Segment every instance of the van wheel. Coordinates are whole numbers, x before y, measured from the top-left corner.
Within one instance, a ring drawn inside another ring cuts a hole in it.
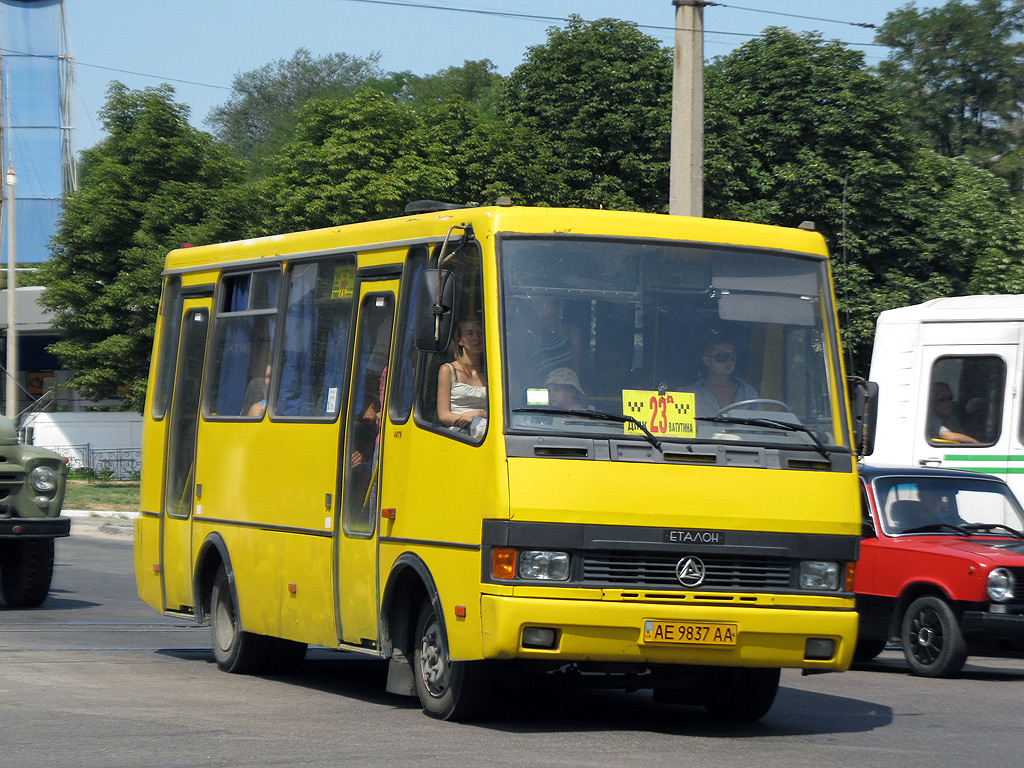
[[[929,677],[945,677],[953,675],[961,670],[968,656],[967,648],[955,614],[946,601],[931,595],[918,598],[911,603],[903,617],[901,635],[905,657],[913,674]]]
[[[227,672],[242,674],[258,674],[266,669],[272,648],[272,638],[248,632],[242,631],[236,607],[237,603],[225,568],[220,565],[213,581],[210,600],[210,622],[213,651],[218,667]]]
[[[708,713],[717,718],[740,722],[756,721],[765,715],[771,707],[777,694],[780,677],[780,668],[722,668],[709,671],[701,685],[700,692],[701,701]]]
[[[445,631],[429,598],[420,609],[414,637],[413,671],[417,695],[426,714],[442,720],[465,721],[478,718],[482,715],[490,698],[492,683],[491,671],[483,661],[451,661]]]
[[[0,542],[0,596],[8,607],[37,607],[45,601],[51,585],[54,561],[54,539],[38,539],[12,540]]]

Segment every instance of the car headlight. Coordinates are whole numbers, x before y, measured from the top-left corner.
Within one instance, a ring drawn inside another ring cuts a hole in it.
[[[53,468],[43,465],[34,467],[29,473],[28,480],[31,487],[38,493],[48,494],[54,492],[58,485],[58,474]]]
[[[990,599],[997,602],[1003,602],[1014,598],[1014,579],[1012,574],[1005,568],[1000,567],[993,570],[989,573],[987,583],[987,593]]]
[[[841,570],[838,562],[818,561],[802,561],[800,565],[800,572],[799,581],[801,589],[820,591],[838,591],[840,584],[840,576]]]
[[[519,553],[518,562],[518,577],[524,579],[566,581],[569,576],[569,553],[553,551],[535,551],[527,550]]]

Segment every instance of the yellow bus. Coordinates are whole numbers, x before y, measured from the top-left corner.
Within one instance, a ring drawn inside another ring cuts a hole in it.
[[[826,246],[816,232],[709,219],[609,211],[516,207],[504,201],[486,208],[420,201],[399,218],[174,251],[167,256],[145,416],[141,514],[135,527],[134,556],[139,597],[158,611],[210,623],[215,660],[225,671],[258,673],[301,660],[308,645],[357,652],[388,661],[388,692],[419,697],[427,714],[448,720],[477,716],[496,688],[515,679],[652,689],[659,700],[696,702],[723,718],[757,719],[775,698],[781,668],[843,671],[851,661],[857,626],[852,583],[861,525],[854,454]]]

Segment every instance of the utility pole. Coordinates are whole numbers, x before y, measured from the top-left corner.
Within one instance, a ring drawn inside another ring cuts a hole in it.
[[[675,41],[671,134],[669,214],[703,217],[703,146],[704,124],[703,43],[703,14],[704,0],[671,0],[676,8],[675,23]]]
[[[15,191],[16,179],[13,162],[10,162],[6,177],[6,199],[5,204],[7,216],[7,289],[6,374],[6,407],[5,414],[8,419],[15,421],[17,417],[17,341],[15,295],[16,291],[16,245],[15,222]]]

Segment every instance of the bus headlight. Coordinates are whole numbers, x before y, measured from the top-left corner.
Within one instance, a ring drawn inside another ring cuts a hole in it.
[[[802,561],[800,565],[799,585],[801,589],[820,591],[838,591],[840,584],[840,576],[841,570],[837,562],[817,561]]]
[[[989,573],[987,583],[987,593],[990,599],[997,602],[1002,602],[1014,598],[1014,580],[1012,574],[1005,568],[1000,567],[995,569]]]
[[[29,484],[36,492],[44,494],[49,494],[56,490],[58,483],[58,475],[56,471],[48,466],[41,465],[35,467],[29,472],[28,479]]]
[[[518,575],[520,579],[566,581],[569,576],[569,553],[553,551],[537,551],[527,550],[519,553],[518,562]]]

